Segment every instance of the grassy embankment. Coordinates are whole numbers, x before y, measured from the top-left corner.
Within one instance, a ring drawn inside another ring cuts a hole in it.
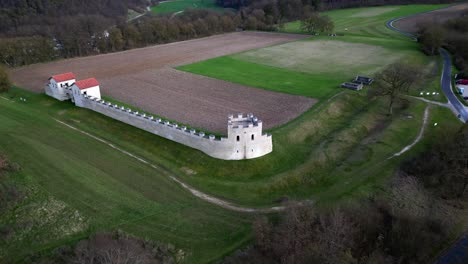
[[[21,170],[9,176],[17,183],[26,198],[9,212],[2,213],[0,217],[0,228],[12,231],[9,235],[2,236],[0,244],[0,262],[9,263],[22,259],[27,255],[52,249],[60,245],[73,243],[97,231],[110,231],[119,229],[141,237],[171,243],[189,254],[188,263],[204,263],[216,259],[236,248],[250,238],[250,220],[249,216],[224,210],[197,199],[169,179],[165,169],[154,169],[93,139],[56,122],[53,118],[61,119],[73,112],[68,122],[74,123],[85,122],[89,125],[99,127],[98,122],[104,118],[89,111],[78,109],[68,102],[62,103],[42,95],[33,94],[19,89],[14,89],[7,94],[1,94],[0,103],[0,152],[21,166]],[[109,124],[110,134],[119,133],[119,129],[125,128]],[[19,101],[20,97],[27,98],[27,102]]]
[[[449,5],[405,5],[403,6],[389,6],[381,7],[359,8],[342,9],[325,12],[322,14],[329,16],[334,21],[336,34],[344,34],[348,36],[360,36],[382,38],[394,38],[405,39],[406,37],[396,32],[389,30],[388,29],[385,24],[389,19],[406,16],[413,14],[442,8]],[[290,33],[306,33],[300,29],[300,21],[288,23],[284,27],[283,31]]]
[[[224,10],[221,6],[216,5],[215,0],[176,0],[172,1],[167,1],[151,7],[151,11],[155,14],[167,14],[179,12],[183,11],[186,9],[210,9],[218,11],[222,11]]]
[[[334,39],[323,38],[275,46],[211,60],[183,68],[206,74],[227,74],[221,78],[262,88],[305,95],[322,99],[317,105],[297,119],[279,128],[273,129],[274,152],[259,159],[240,161],[223,161],[210,158],[200,152],[124,124],[93,112],[75,107],[70,102],[63,102],[17,89],[3,95],[13,101],[0,98],[0,150],[23,168],[12,176],[27,189],[28,198],[13,211],[0,218],[1,226],[16,221],[19,225],[14,236],[0,246],[11,257],[21,258],[29,252],[47,251],[59,245],[73,242],[98,230],[111,230],[119,228],[138,236],[172,243],[190,254],[188,263],[205,262],[219,258],[250,239],[250,218],[245,215],[229,212],[198,200],[169,180],[166,174],[171,173],[204,192],[241,204],[257,206],[270,206],[285,197],[292,199],[311,199],[320,204],[334,203],[374,192],[393,173],[401,158],[385,159],[413,141],[419,130],[425,104],[416,102],[390,119],[385,114],[386,109],[383,100],[368,101],[365,90],[359,93],[338,89],[335,84],[348,79],[358,71],[371,73],[373,68],[381,68],[390,61],[402,58],[400,52],[416,63],[424,65],[431,61],[418,52],[417,44],[404,39],[358,36],[346,36]],[[307,49],[302,50],[305,56],[291,57],[294,45],[314,46],[325,42],[337,52],[346,44],[358,51],[371,47],[378,54],[384,54],[388,59],[372,58],[355,70],[336,59],[333,64],[326,63],[327,52],[310,57]],[[429,126],[423,141],[405,156],[412,155],[428,146],[447,130],[455,129],[460,124],[447,109],[432,107],[430,122],[438,122],[438,126]],[[93,139],[59,124],[51,118],[58,119],[108,141],[157,165],[161,170],[153,169],[132,159]],[[281,58],[274,60],[266,55],[281,55],[285,58],[293,58],[304,65],[283,65]],[[56,213],[44,219],[42,208]],[[19,101],[19,97],[27,97],[27,103]],[[266,59],[251,62],[261,55]],[[220,64],[225,73],[215,70]],[[324,69],[316,75],[317,65]],[[32,224],[32,229],[23,228]]]

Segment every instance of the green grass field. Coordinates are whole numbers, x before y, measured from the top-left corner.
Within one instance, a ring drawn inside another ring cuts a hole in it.
[[[210,9],[218,11],[225,10],[221,7],[215,4],[215,0],[175,0],[173,1],[169,1],[161,3],[155,6],[151,7],[151,11],[155,14],[163,14],[174,13],[182,11],[186,9]]]
[[[363,36],[372,37],[395,38],[404,39],[405,37],[398,33],[387,29],[385,23],[390,19],[446,7],[448,5],[405,5],[403,6],[392,6],[363,8],[355,8],[335,10],[322,13],[323,15],[327,15],[334,21],[336,33],[341,33],[347,36]],[[288,23],[284,26],[283,31],[291,33],[304,33],[300,27],[300,22],[299,21]]]
[[[0,151],[21,166],[21,171],[9,176],[28,193],[28,198],[7,214],[0,216],[0,227],[17,222],[14,236],[0,243],[0,260],[18,260],[26,255],[42,251],[46,253],[63,244],[71,244],[97,231],[121,229],[137,236],[173,244],[188,254],[186,263],[201,263],[214,262],[250,241],[252,216],[231,212],[199,200],[170,180],[168,174],[174,175],[201,191],[241,205],[261,207],[277,205],[284,200],[312,200],[318,205],[330,205],[369,195],[380,189],[397,168],[401,160],[415,155],[429,146],[448,131],[456,130],[461,125],[449,110],[441,107],[431,107],[430,122],[422,141],[402,157],[386,159],[413,141],[418,134],[426,104],[414,100],[407,109],[398,110],[391,119],[386,114],[386,103],[384,99],[368,100],[366,90],[355,92],[341,89],[336,86],[358,72],[371,73],[391,62],[403,58],[420,66],[429,73],[438,60],[428,58],[418,51],[418,44],[403,38],[386,38],[393,33],[375,34],[371,26],[369,35],[358,34],[337,38],[321,37],[249,51],[180,67],[192,72],[260,88],[319,98],[319,102],[297,119],[272,130],[274,149],[273,153],[257,159],[238,161],[224,161],[211,158],[197,151],[71,104],[15,88],[0,98]],[[152,168],[118,152],[106,145],[57,123],[54,119],[60,120],[98,137],[157,165],[159,169]],[[365,18],[387,15],[393,11],[369,8],[354,13]],[[436,70],[420,85],[436,87],[435,83],[440,77]],[[339,59],[345,57],[360,62],[355,65]],[[415,12],[416,7],[408,6],[404,12]],[[374,56],[365,56],[367,50],[372,50]],[[346,54],[346,48],[353,49],[354,54]],[[27,102],[20,102],[19,97],[28,98]],[[43,208],[52,213],[45,217]]]
[[[188,254],[188,263],[205,263],[216,259],[237,247],[250,238],[250,220],[248,216],[224,210],[197,199],[169,179],[165,169],[156,170],[101,143],[56,122],[53,118],[63,119],[71,110],[77,118],[73,123],[84,121],[89,113],[92,120],[102,119],[90,112],[80,110],[68,103],[59,103],[42,95],[36,95],[19,90],[15,90],[9,94],[2,94],[2,97],[10,97],[12,102],[0,97],[0,152],[21,166],[21,170],[10,176],[23,186],[27,199],[12,211],[0,217],[0,227],[13,223],[15,234],[12,238],[0,242],[0,262],[11,263],[28,254],[43,250],[47,251],[63,243],[69,243],[85,237],[96,231],[109,231],[120,229],[141,237],[173,244]],[[18,100],[19,96],[28,98],[28,102],[24,103]]]
[[[308,39],[245,52],[233,55],[215,58],[205,61],[179,67],[178,69],[215,78],[260,88],[322,99],[326,98],[340,91],[339,85],[343,82],[351,80],[355,75],[371,75],[391,63],[402,59],[419,63],[425,63],[429,60],[421,54],[414,43],[409,43],[402,45],[401,41],[389,41],[390,43],[381,44],[382,41],[370,40],[360,37],[349,37],[336,40],[323,37],[316,39]],[[392,42],[397,42],[395,46],[391,48]]]

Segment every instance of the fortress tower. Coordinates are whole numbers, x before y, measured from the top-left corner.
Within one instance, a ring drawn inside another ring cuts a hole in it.
[[[230,115],[228,118],[228,136],[226,140],[229,141],[231,146],[234,146],[234,151],[232,159],[238,160],[243,159],[250,159],[262,156],[272,152],[272,137],[268,134],[262,134],[262,121],[260,120],[252,114],[248,114],[245,116],[241,113],[236,116]]]

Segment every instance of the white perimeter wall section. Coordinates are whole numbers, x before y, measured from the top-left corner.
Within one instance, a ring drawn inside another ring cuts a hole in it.
[[[85,95],[78,95],[73,94],[75,105],[89,109],[125,123],[144,130],[154,134],[201,151],[212,157],[225,160],[236,160],[257,158],[272,152],[272,135],[262,134],[262,129],[261,122],[248,124],[244,126],[240,125],[233,126],[231,123],[232,116],[228,126],[228,137],[216,138],[212,135],[207,135],[203,132],[198,132],[184,128],[163,120],[135,112],[129,109],[95,98]],[[254,116],[244,117],[240,115],[233,120],[252,118],[253,121]]]
[[[67,94],[67,88],[76,81],[75,80],[75,79],[68,80],[63,82],[56,82],[55,79],[51,78],[48,84],[46,84],[45,89],[46,94],[58,100],[62,101],[70,99],[68,95]]]

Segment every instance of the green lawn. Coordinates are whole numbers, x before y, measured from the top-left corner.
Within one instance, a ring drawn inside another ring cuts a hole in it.
[[[65,119],[66,112],[74,112],[75,121],[67,120],[73,124],[90,116],[90,125],[97,119],[102,118],[89,111],[76,108],[70,103],[61,103],[42,95],[37,95],[15,89],[12,93],[1,96],[12,98],[12,102],[0,97],[0,152],[21,166],[20,171],[9,176],[22,187],[27,199],[11,211],[0,216],[0,228],[12,224],[16,233],[8,239],[0,241],[0,262],[7,263],[22,259],[26,254],[49,250],[64,243],[72,243],[97,231],[110,231],[119,229],[141,237],[173,244],[188,254],[187,263],[204,263],[217,259],[236,248],[250,238],[250,216],[228,211],[197,199],[167,177],[168,172],[163,169],[154,169],[103,144],[56,122],[52,118]],[[27,103],[21,102],[19,96],[28,98]]]
[[[330,89],[330,84],[337,88],[341,80],[335,80],[333,74],[311,74],[293,71],[286,69],[280,68],[244,61],[231,56],[213,58],[211,60],[184,66],[179,67],[178,69],[219,79],[228,80],[233,82],[260,88],[298,95],[303,95],[318,98],[325,98],[336,92],[336,89]]]
[[[425,63],[428,59],[419,52],[416,45],[412,42],[392,41],[384,44],[379,39],[355,37],[342,38],[338,40],[322,37],[317,39],[311,39],[293,42],[245,52],[233,55],[216,58],[188,65],[178,67],[178,69],[215,78],[260,88],[321,99],[326,98],[340,91],[339,85],[343,82],[349,81],[357,75],[371,75],[391,63],[402,59],[418,63]]]
[[[346,35],[374,37],[395,38],[401,39],[405,37],[398,33],[387,29],[385,23],[390,19],[442,8],[448,5],[405,5],[403,6],[392,6],[363,8],[352,8],[348,9],[334,10],[322,13],[323,15],[327,15],[334,21],[336,33],[341,33]],[[287,23],[284,28],[283,31],[291,33],[304,33],[300,28],[300,22],[296,21],[296,22]]]
[[[215,4],[215,0],[175,0],[173,1],[167,1],[151,7],[151,11],[155,14],[161,14],[174,13],[182,11],[186,9],[211,9],[219,11],[225,10],[221,7]]]

